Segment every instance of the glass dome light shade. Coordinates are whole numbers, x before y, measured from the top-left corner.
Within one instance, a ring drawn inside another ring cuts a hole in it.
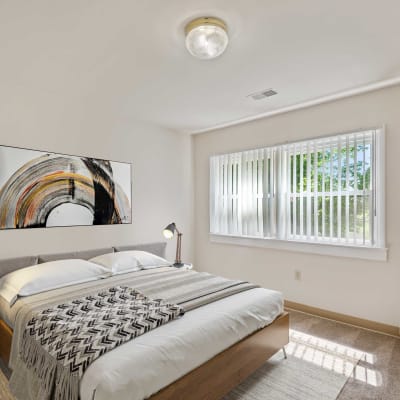
[[[185,28],[186,34],[186,46],[189,52],[195,57],[201,59],[212,59],[221,55],[225,50],[229,41],[225,23],[217,18],[205,17],[191,21]]]

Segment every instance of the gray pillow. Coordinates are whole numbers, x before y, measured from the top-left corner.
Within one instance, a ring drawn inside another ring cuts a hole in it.
[[[43,255],[39,255],[38,263],[41,263],[65,259],[81,259],[88,260],[99,255],[110,253],[114,253],[114,249],[111,247],[107,248],[88,250],[71,252],[54,254]]]
[[[139,245],[135,245],[121,246],[114,247],[115,252],[134,250],[139,250],[148,252],[156,255],[160,257],[165,258],[166,248],[167,243],[165,242],[158,242],[154,243],[151,243]]]
[[[27,256],[23,257],[6,259],[1,259],[0,262],[0,277],[1,277],[9,273],[25,267],[27,267],[35,265],[38,263],[38,257],[36,256]]]

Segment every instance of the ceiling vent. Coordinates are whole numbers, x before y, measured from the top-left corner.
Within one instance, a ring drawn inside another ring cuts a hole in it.
[[[272,89],[268,89],[259,92],[253,93],[247,96],[247,97],[251,97],[254,100],[259,100],[276,95],[278,93],[274,90]]]

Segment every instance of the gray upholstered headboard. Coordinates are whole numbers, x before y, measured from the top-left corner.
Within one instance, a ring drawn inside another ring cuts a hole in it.
[[[89,259],[102,254],[110,253],[115,251],[140,250],[146,251],[157,255],[161,257],[165,258],[166,242],[157,242],[153,243],[125,246],[118,246],[106,248],[88,250],[72,252],[52,254],[47,254],[35,256],[30,256],[0,260],[0,278],[6,274],[13,271],[40,263],[64,259]]]
[[[109,248],[105,248],[88,250],[71,252],[51,254],[45,255],[38,255],[38,263],[41,263],[65,259],[83,259],[87,260],[102,254],[113,253],[115,248],[110,247]]]
[[[152,243],[136,245],[126,246],[115,246],[114,249],[115,252],[125,251],[132,250],[139,250],[146,251],[148,252],[159,256],[165,258],[165,254],[167,242],[157,242],[156,243]]]
[[[29,266],[36,265],[38,262],[38,257],[36,256],[28,256],[24,257],[14,258],[0,260],[0,277],[16,270]]]

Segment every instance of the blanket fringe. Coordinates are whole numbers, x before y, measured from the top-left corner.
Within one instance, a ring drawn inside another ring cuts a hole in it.
[[[70,373],[69,369],[58,366],[57,370],[56,379],[56,385],[54,397],[55,400],[78,400],[79,396],[79,374],[76,372]]]
[[[20,356],[23,362],[34,371],[35,375],[39,378],[42,386],[48,396],[50,396],[54,386],[54,380],[57,367],[57,362],[40,344],[30,337],[25,332],[22,338]]]
[[[76,372],[72,373],[66,368],[55,360],[41,345],[28,335],[24,334],[22,339],[21,348],[21,358],[28,368],[31,368],[39,380],[40,383],[47,397],[56,400],[78,400],[79,396],[79,374]]]

